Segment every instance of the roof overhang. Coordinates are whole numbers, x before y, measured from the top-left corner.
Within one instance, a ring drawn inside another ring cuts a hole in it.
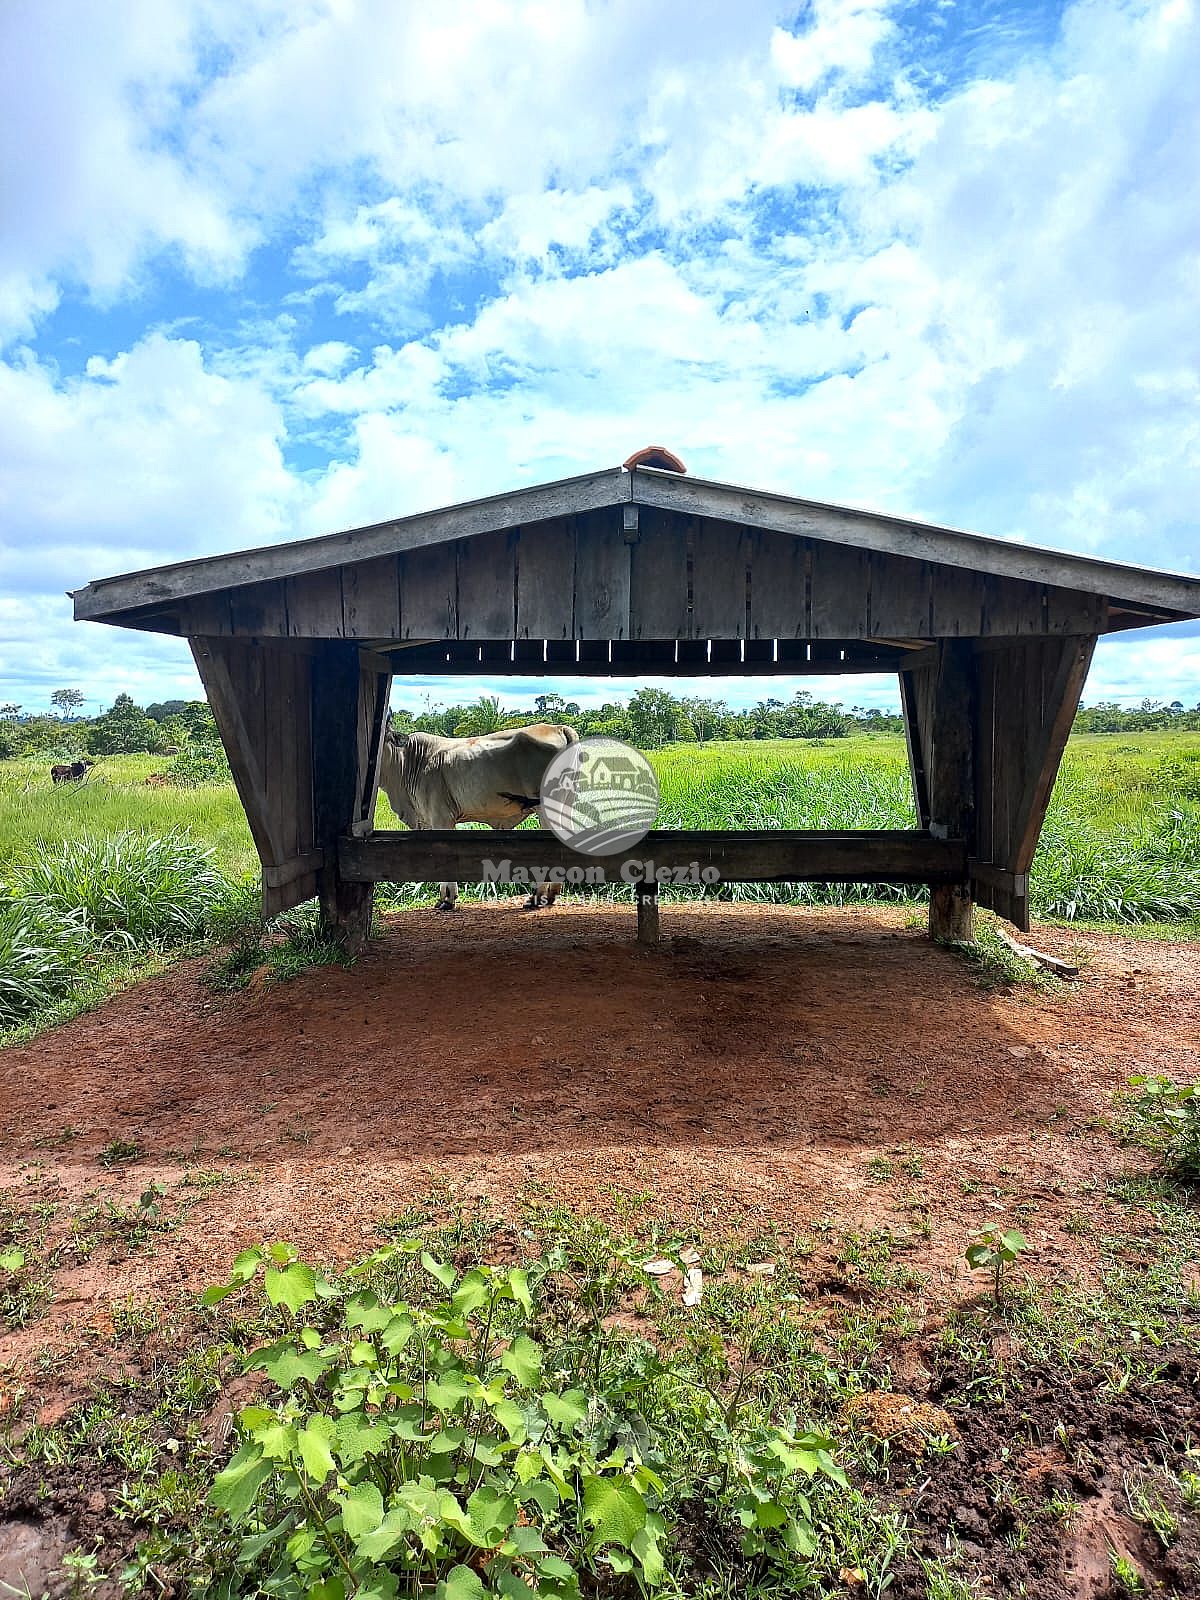
[[[1101,595],[1133,612],[1144,612],[1146,623],[1200,618],[1200,578],[1077,555],[864,510],[706,480],[643,466],[604,470],[337,533],[229,554],[195,559],[95,581],[73,593],[76,620],[121,620],[122,614],[228,588],[334,568],[344,564],[628,503],[808,538]]]

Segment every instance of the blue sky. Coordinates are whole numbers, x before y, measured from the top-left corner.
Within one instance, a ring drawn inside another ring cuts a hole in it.
[[[198,692],[186,648],[178,642],[72,622],[64,590],[115,571],[341,528],[612,463],[651,440],[671,446],[699,473],[1177,570],[1200,570],[1200,96],[1200,25],[1192,1],[1012,5],[993,0],[820,0],[808,5],[555,0],[402,6],[391,0],[125,0],[113,11],[87,0],[0,8],[0,698],[39,708],[59,686],[81,686],[94,706],[126,688],[144,700]],[[1101,645],[1086,698],[1200,700],[1200,627],[1176,627]],[[532,684],[412,685],[408,703],[498,687],[509,704],[529,699]],[[846,703],[892,704],[887,678],[824,685]],[[564,686],[576,698],[607,699],[617,685]],[[762,684],[712,686],[736,700],[758,697]]]

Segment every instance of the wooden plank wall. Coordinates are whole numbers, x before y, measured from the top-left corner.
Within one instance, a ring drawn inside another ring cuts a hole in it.
[[[972,872],[977,900],[1023,929],[1029,926],[1028,878],[1044,817],[1094,649],[1095,637],[1090,635],[1055,637],[979,648],[976,655],[975,772],[976,831]]]
[[[314,832],[311,719],[312,656],[309,651],[239,639],[193,639],[193,655],[214,714],[263,868],[263,913],[270,916],[305,901],[317,892],[317,874],[323,860]]]
[[[1106,619],[1104,598],[1098,596],[701,517],[626,504],[534,524],[194,598],[181,607],[180,630],[189,635],[394,640],[851,640],[1071,636],[1102,631]]]

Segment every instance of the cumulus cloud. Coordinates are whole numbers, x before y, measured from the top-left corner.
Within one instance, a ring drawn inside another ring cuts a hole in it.
[[[665,2],[652,23],[632,0],[498,0],[420,8],[369,0],[135,2],[131,25],[116,30],[82,0],[51,0],[0,17],[0,137],[10,226],[0,239],[0,335],[13,341],[0,372],[0,478],[10,586],[30,605],[24,639],[62,610],[50,592],[106,571],[352,524],[617,461],[652,438],[680,450],[695,471],[1175,568],[1199,567],[1200,357],[1196,337],[1200,34],[1192,0],[1074,0],[1055,29],[913,12],[887,0],[818,0],[804,13],[763,0],[736,7]],[[1094,669],[1128,696],[1177,674],[1200,690],[1191,636],[1108,647]]]

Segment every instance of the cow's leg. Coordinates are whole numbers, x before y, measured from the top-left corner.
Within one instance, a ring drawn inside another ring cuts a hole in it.
[[[544,891],[544,903],[547,908],[553,907],[562,886],[558,883],[551,882],[546,885]],[[536,885],[525,903],[525,909],[539,909],[543,903],[543,888]],[[548,831],[539,814],[539,831]]]
[[[457,882],[450,881],[439,884],[439,898],[435,909],[442,911],[454,911],[456,907],[458,888]]]

